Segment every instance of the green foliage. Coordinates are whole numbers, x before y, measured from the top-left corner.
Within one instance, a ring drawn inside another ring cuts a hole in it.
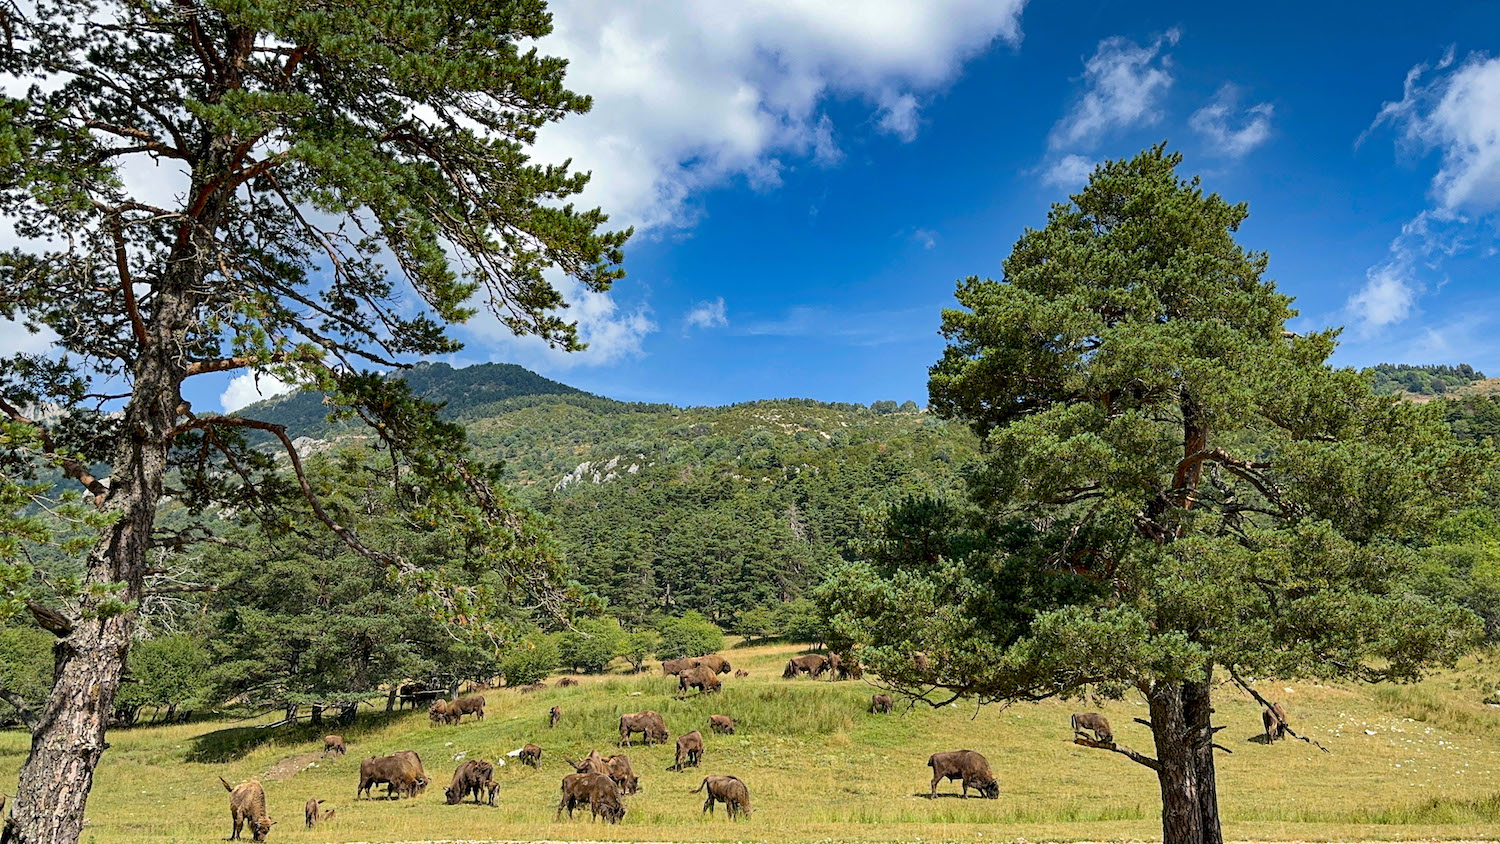
[[[659,641],[657,634],[650,630],[639,630],[628,633],[625,637],[621,646],[621,654],[631,665],[634,672],[641,672],[646,662],[657,649]]]
[[[544,680],[559,664],[558,646],[552,637],[542,634],[534,634],[516,642],[499,661],[499,672],[508,686],[519,686],[530,685]]]
[[[45,632],[28,627],[0,625],[0,686],[14,695],[28,707],[34,710],[43,702],[52,685],[52,637]],[[9,721],[15,717],[15,710],[8,701],[0,701],[0,721]]]
[[[763,639],[778,635],[780,628],[777,622],[777,607],[757,606],[746,610],[740,614],[736,620],[734,630],[748,642],[758,639]]]
[[[125,721],[133,721],[135,712],[145,706],[158,707],[189,708],[212,702],[213,696],[209,678],[212,655],[203,639],[183,633],[161,636],[135,643],[128,656],[127,680],[117,697],[115,703],[117,713],[126,713]]]
[[[723,631],[697,611],[688,611],[678,618],[665,618],[657,628],[659,639],[656,651],[659,660],[701,656],[718,651],[723,647]]]
[[[824,641],[826,627],[817,604],[805,597],[782,605],[776,610],[776,627],[780,635],[792,641],[813,643]]]
[[[1441,406],[1447,421],[1457,437],[1467,442],[1500,442],[1500,396],[1466,396],[1444,402]]]
[[[1375,394],[1385,395],[1402,393],[1426,396],[1443,395],[1457,388],[1486,378],[1485,374],[1477,371],[1467,364],[1414,366],[1391,364],[1379,364],[1363,372],[1371,378]]]
[[[574,628],[559,634],[557,645],[559,663],[578,671],[590,673],[603,673],[616,657],[622,655],[626,637],[617,620],[610,618],[600,619],[585,619],[575,622]]]

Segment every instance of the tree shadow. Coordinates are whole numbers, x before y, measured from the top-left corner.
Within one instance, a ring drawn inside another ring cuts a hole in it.
[[[410,715],[404,712],[374,712],[359,715],[352,724],[342,725],[330,720],[318,726],[302,721],[295,725],[230,727],[202,734],[192,739],[184,761],[199,763],[225,763],[234,761],[259,748],[267,746],[288,747],[314,743],[320,746],[323,735],[334,734],[343,736],[348,744],[357,744],[362,737],[382,729],[395,720]]]
[[[1269,745],[1273,743],[1262,733],[1247,738],[1246,742],[1264,745]]]
[[[926,799],[964,799],[962,794],[951,792],[942,792],[932,795],[927,792],[912,793],[911,797]],[[982,796],[974,796],[969,799],[983,799]]]

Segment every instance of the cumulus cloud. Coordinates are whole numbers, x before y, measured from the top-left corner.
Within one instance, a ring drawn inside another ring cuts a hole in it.
[[[291,392],[296,389],[296,385],[287,382],[274,375],[267,373],[258,373],[251,371],[239,375],[231,379],[220,398],[221,405],[225,413],[233,413],[254,402]]]
[[[728,326],[728,321],[726,307],[723,297],[719,297],[714,300],[700,302],[690,309],[684,318],[684,328],[694,328],[707,329]]]
[[[1047,184],[1068,189],[1080,187],[1087,181],[1096,166],[1096,162],[1090,157],[1077,154],[1068,154],[1056,160],[1046,167],[1043,172],[1043,181]]]
[[[701,190],[743,178],[766,190],[789,160],[806,158],[826,167],[842,157],[825,104],[833,98],[868,102],[874,126],[903,140],[914,138],[919,126],[920,98],[951,82],[965,61],[996,43],[1020,44],[1023,0],[937,0],[918,4],[899,0],[781,0],[749,4],[703,4],[690,0],[628,5],[598,0],[559,0],[551,5],[557,29],[538,48],[569,60],[568,85],[594,97],[594,110],[543,130],[536,153],[539,160],[573,159],[575,167],[595,174],[582,201],[601,205],[617,222],[648,230],[684,227],[693,223],[692,195]]]
[[[623,308],[613,294],[590,291],[568,278],[551,279],[571,306],[560,313],[565,319],[576,322],[580,340],[589,346],[584,351],[571,353],[552,347],[535,336],[517,336],[486,311],[482,311],[459,330],[465,339],[488,351],[492,360],[514,362],[545,373],[559,373],[581,366],[600,366],[644,355],[644,339],[659,329],[649,306],[643,302]]]
[[[1422,63],[1408,71],[1401,100],[1383,104],[1370,129],[1389,124],[1401,131],[1403,141],[1424,151],[1439,150],[1442,164],[1432,181],[1432,193],[1440,211],[1454,213],[1463,210],[1488,212],[1500,206],[1500,60],[1477,52],[1456,65],[1451,49],[1434,68]]]
[[[919,228],[912,233],[912,240],[922,247],[925,251],[935,248],[937,241],[937,233],[931,229]]]
[[[1361,330],[1366,333],[1404,320],[1413,311],[1419,287],[1407,276],[1408,267],[1398,262],[1392,262],[1373,267],[1368,271],[1366,283],[1350,297],[1348,304],[1349,311]]]
[[[1241,111],[1238,107],[1241,94],[1237,86],[1226,84],[1220,87],[1212,100],[1206,105],[1194,112],[1189,121],[1190,127],[1205,139],[1214,153],[1234,158],[1242,157],[1269,139],[1271,132],[1271,122],[1274,109],[1271,103],[1259,103]]]
[[[0,358],[9,357],[16,354],[46,354],[59,337],[44,325],[36,334],[30,331],[18,320],[9,320],[0,318]]]
[[[1121,36],[1107,38],[1100,42],[1095,53],[1085,64],[1083,92],[1070,110],[1054,127],[1048,143],[1054,150],[1093,145],[1109,131],[1155,123],[1161,118],[1160,102],[1173,83],[1170,56],[1163,51],[1179,42],[1181,32],[1174,28],[1149,44],[1141,45]]]

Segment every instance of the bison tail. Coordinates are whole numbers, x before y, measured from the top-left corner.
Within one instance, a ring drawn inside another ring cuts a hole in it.
[[[234,787],[226,780],[221,776],[219,776],[219,780],[226,790],[232,792]]]
[[[708,781],[706,776],[698,788],[691,791],[690,793],[696,794],[702,792],[706,786]]]

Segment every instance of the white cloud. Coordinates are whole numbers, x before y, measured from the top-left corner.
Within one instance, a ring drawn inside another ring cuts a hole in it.
[[[1490,211],[1500,206],[1500,59],[1475,52],[1455,68],[1452,50],[1434,67],[1419,63],[1406,74],[1402,100],[1384,103],[1369,130],[1388,123],[1402,130],[1404,141],[1423,150],[1439,150],[1443,161],[1432,182],[1432,192],[1440,211],[1454,214],[1461,210]],[[1431,70],[1438,75],[1424,85],[1423,77]]]
[[[1271,103],[1258,103],[1239,113],[1238,106],[1241,91],[1235,86],[1227,83],[1221,86],[1210,103],[1195,111],[1189,121],[1190,127],[1204,137],[1213,153],[1235,158],[1242,157],[1269,139],[1271,132],[1271,120],[1274,109]]]
[[[714,300],[699,302],[687,313],[684,319],[684,327],[705,329],[728,326],[728,321],[725,301],[721,296]]]
[[[1409,267],[1399,262],[1390,262],[1370,269],[1364,286],[1350,297],[1347,307],[1351,315],[1357,322],[1361,332],[1367,334],[1373,331],[1402,321],[1409,316],[1415,305],[1419,286],[1407,276]]]
[[[31,332],[19,321],[0,318],[0,359],[17,354],[48,354],[58,337],[52,330],[44,326],[36,333]]]
[[[931,229],[921,228],[917,228],[912,234],[912,240],[922,247],[925,250],[930,250],[936,247],[937,241],[937,233]]]
[[[1044,170],[1043,181],[1047,184],[1065,188],[1080,188],[1088,179],[1097,165],[1090,157],[1077,154],[1069,154],[1055,161]]]
[[[1152,124],[1161,118],[1160,101],[1173,83],[1170,58],[1163,50],[1178,43],[1181,34],[1175,27],[1148,45],[1140,45],[1118,35],[1101,41],[1094,55],[1085,63],[1084,92],[1070,110],[1053,129],[1048,143],[1054,151],[1079,146],[1091,147],[1108,131]]]
[[[563,318],[577,323],[579,338],[589,346],[584,351],[570,353],[550,346],[535,336],[517,336],[484,309],[459,330],[471,340],[490,353],[491,359],[517,363],[545,373],[558,373],[580,366],[600,366],[643,355],[645,338],[659,329],[648,305],[642,303],[623,309],[610,292],[601,293],[587,290],[568,277],[550,279],[571,306],[560,313]]]
[[[535,155],[541,160],[573,159],[575,167],[595,174],[581,201],[602,206],[616,223],[648,230],[689,226],[695,217],[689,200],[698,191],[744,177],[761,189],[773,188],[785,163],[804,156],[825,167],[842,157],[824,104],[835,97],[869,102],[875,127],[908,141],[917,132],[920,98],[951,82],[964,62],[999,40],[1015,46],[1021,41],[1020,16],[1026,0],[935,0],[918,4],[900,0],[781,0],[743,4],[701,3],[692,0],[628,5],[601,0],[559,0],[550,5],[557,31],[540,42],[540,50],[569,59],[568,86],[595,97],[592,112],[543,129]]]
[[[250,371],[232,378],[219,399],[225,413],[233,413],[254,402],[291,392],[296,389],[295,385],[287,383],[275,375]]]

